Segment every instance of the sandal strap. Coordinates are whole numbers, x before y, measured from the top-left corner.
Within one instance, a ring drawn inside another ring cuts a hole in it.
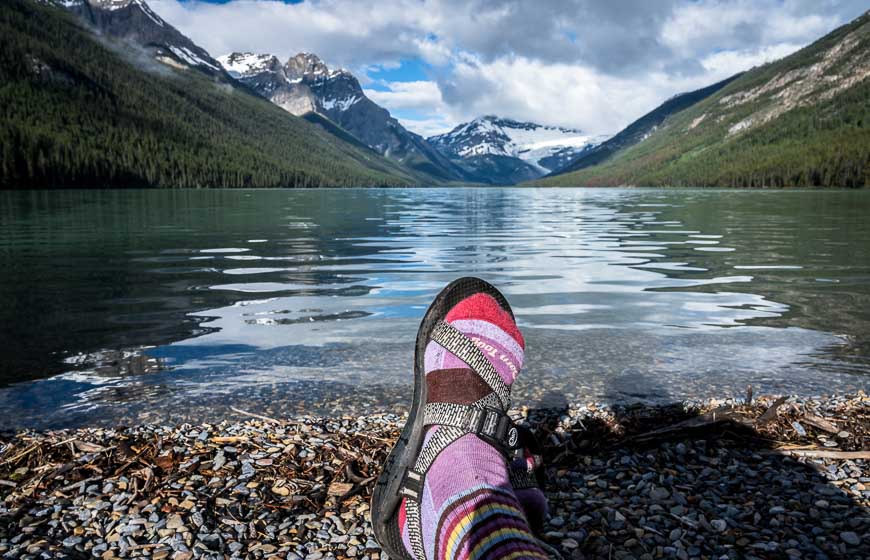
[[[426,560],[426,555],[425,548],[423,544],[422,528],[420,508],[420,502],[415,499],[405,499],[406,524],[408,528],[408,537],[415,560]]]
[[[510,395],[510,389],[501,377],[491,362],[474,342],[459,330],[448,323],[441,321],[434,326],[431,335],[431,339],[462,360],[483,379],[499,399],[502,409],[506,412],[510,407],[511,402]]]
[[[420,506],[425,476],[439,454],[456,440],[468,434],[475,434],[482,440],[494,446],[506,455],[514,447],[519,444],[519,436],[516,428],[510,418],[498,408],[479,405],[462,405],[451,403],[428,403],[424,409],[424,425],[439,425],[438,429],[429,438],[422,447],[413,468],[406,471],[399,493],[406,498],[405,509],[409,540],[416,559],[425,560],[420,513]]]
[[[409,540],[416,560],[426,560],[425,549],[423,545],[422,528],[420,513],[420,503],[422,499],[423,483],[427,472],[438,455],[452,443],[464,435],[464,431],[458,428],[449,426],[443,426],[438,429],[423,445],[413,468],[406,471],[399,494],[405,497],[405,509]]]
[[[514,459],[509,466],[509,479],[514,490],[519,490],[531,488],[538,488],[542,486],[545,475],[542,469],[542,450],[539,442],[532,431],[527,427],[517,426],[519,441],[516,447],[522,450],[514,455]]]
[[[497,408],[485,406],[465,405],[450,403],[427,403],[424,408],[424,426],[432,425],[447,426],[460,429],[466,434],[474,434],[487,443],[492,445],[507,455],[510,450],[517,448],[520,439],[518,430],[509,416]]]
[[[532,488],[539,488],[538,480],[535,474],[526,469],[522,469],[508,468],[509,481],[514,491]]]
[[[448,323],[441,321],[435,325],[431,333],[431,339],[464,362],[490,387],[492,393],[469,406],[450,403],[426,403],[423,413],[425,425],[436,425],[440,427],[424,442],[413,467],[406,471],[399,493],[405,497],[405,511],[409,540],[415,560],[427,560],[423,542],[420,506],[425,476],[439,454],[456,440],[469,433],[473,434],[505,453],[519,443],[519,436],[507,413],[511,405],[510,388],[503,380],[491,362],[474,342],[460,331]]]

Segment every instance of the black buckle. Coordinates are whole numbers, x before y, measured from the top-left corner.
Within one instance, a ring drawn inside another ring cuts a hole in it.
[[[508,457],[519,444],[519,435],[516,428],[510,418],[499,409],[492,407],[486,407],[482,409],[473,409],[467,421],[467,431],[474,434],[487,443],[495,447]]]

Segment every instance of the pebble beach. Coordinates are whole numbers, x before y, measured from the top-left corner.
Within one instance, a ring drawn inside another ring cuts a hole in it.
[[[215,424],[148,425],[0,434],[0,558],[139,558],[187,560],[192,558],[385,559],[372,535],[368,502],[375,478],[406,417],[394,413],[335,418],[304,416],[277,418],[258,415],[256,411],[235,410],[237,416]],[[820,398],[752,397],[751,391],[745,399],[611,407],[600,403],[574,403],[560,409],[514,410],[515,419],[532,427],[543,446],[551,515],[541,537],[567,558],[868,558],[870,553],[870,401],[863,393]]]

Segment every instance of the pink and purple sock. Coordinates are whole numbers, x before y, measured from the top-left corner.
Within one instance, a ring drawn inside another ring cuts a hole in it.
[[[546,502],[540,490],[523,490],[523,504],[510,485],[505,458],[496,448],[469,434],[455,441],[439,454],[427,473],[420,502],[422,533],[427,558],[440,560],[493,558],[518,560],[548,558],[535,539],[528,523],[544,520]],[[490,361],[506,384],[512,385],[523,364],[524,340],[512,317],[488,294],[476,294],[457,304],[444,319],[472,340]],[[425,353],[428,401],[469,405],[486,396],[491,390],[464,362],[435,342],[430,342]],[[413,557],[406,526],[403,503],[398,517],[406,548]],[[427,441],[439,428],[434,425],[426,432]]]

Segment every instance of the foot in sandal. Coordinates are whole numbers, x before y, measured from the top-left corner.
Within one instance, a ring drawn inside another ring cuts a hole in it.
[[[462,278],[450,284],[438,295],[424,317],[416,341],[414,402],[405,429],[388,459],[372,498],[372,517],[376,538],[391,558],[424,560],[493,558],[534,559],[551,557],[533,535],[528,519],[541,524],[547,507],[541,491],[533,487],[534,469],[540,464],[531,447],[529,434],[516,428],[508,417],[511,387],[523,364],[524,341],[505,297],[487,282],[474,278]],[[521,504],[517,492],[524,498]]]

